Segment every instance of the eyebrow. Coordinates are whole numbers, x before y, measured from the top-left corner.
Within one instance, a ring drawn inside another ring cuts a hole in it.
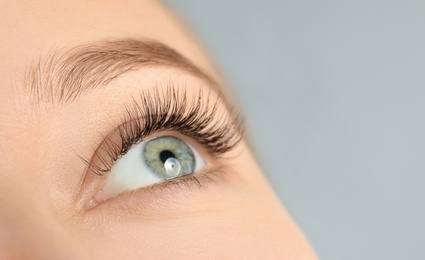
[[[176,51],[164,44],[157,41],[149,40],[127,39],[109,41],[102,41],[79,45],[68,50],[58,50],[49,52],[46,56],[37,60],[27,69],[25,77],[25,83],[28,87],[34,101],[39,104],[43,103],[62,104],[71,102],[84,93],[106,85],[119,76],[126,72],[140,69],[144,67],[165,66],[185,71],[205,81],[213,88],[220,91],[220,89],[215,81],[192,62]]]

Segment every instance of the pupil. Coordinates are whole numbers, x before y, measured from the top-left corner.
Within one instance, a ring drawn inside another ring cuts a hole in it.
[[[161,163],[165,163],[165,162],[167,159],[173,157],[171,158],[175,158],[174,152],[173,154],[172,152],[168,150],[163,150],[165,151],[161,151],[159,155],[160,159],[163,162]]]

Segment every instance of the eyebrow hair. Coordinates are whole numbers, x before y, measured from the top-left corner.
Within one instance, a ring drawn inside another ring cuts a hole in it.
[[[85,92],[90,91],[107,84],[125,72],[136,70],[149,66],[167,66],[185,71],[205,81],[215,89],[220,91],[217,83],[209,76],[193,63],[175,50],[160,42],[151,40],[142,40],[126,38],[124,39],[109,41],[102,41],[79,45],[66,51],[58,50],[48,53],[46,57],[39,59],[35,62],[27,69],[25,77],[25,83],[28,87],[34,101],[39,104],[42,103],[62,104],[73,101]]]

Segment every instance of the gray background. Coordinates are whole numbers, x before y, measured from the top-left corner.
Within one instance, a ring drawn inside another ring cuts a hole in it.
[[[328,0],[254,1],[239,0],[229,1],[170,0],[166,2],[186,20],[210,52],[236,90],[248,119],[251,133],[263,166],[280,198],[307,236],[321,259],[425,259],[424,159],[425,129],[423,114],[425,107],[425,1]]]

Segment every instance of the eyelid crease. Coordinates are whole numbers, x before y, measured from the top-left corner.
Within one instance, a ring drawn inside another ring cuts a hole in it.
[[[180,88],[171,84],[163,88],[157,86],[152,90],[148,90],[140,92],[140,102],[133,97],[131,105],[125,107],[126,114],[121,121],[121,125],[104,139],[97,148],[91,160],[81,157],[91,171],[98,175],[105,175],[110,169],[116,160],[125,154],[134,145],[141,142],[147,137],[157,132],[168,130],[177,132],[195,140],[210,153],[218,157],[229,151],[239,143],[243,135],[243,121],[241,116],[233,107],[229,108],[218,94],[214,97],[212,91],[200,89],[191,97],[185,88]],[[92,162],[97,160],[99,163]]]

